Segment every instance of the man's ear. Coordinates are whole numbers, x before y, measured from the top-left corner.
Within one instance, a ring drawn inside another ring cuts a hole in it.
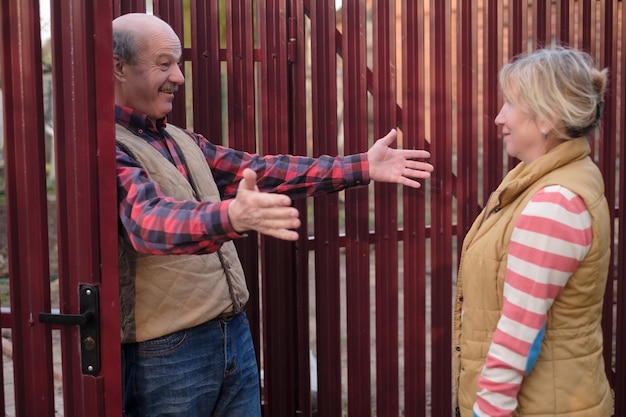
[[[114,77],[119,80],[123,80],[125,77],[125,67],[126,63],[118,56],[120,55],[113,55]]]

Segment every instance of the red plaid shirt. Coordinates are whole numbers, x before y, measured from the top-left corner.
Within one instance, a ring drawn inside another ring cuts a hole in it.
[[[192,201],[178,201],[162,194],[157,183],[151,181],[141,165],[117,146],[116,150],[118,201],[120,224],[120,234],[139,252],[153,254],[189,254],[214,252],[226,241],[244,236],[232,230],[227,213],[229,199],[235,197],[244,168],[252,168],[257,174],[257,185],[260,191],[286,194],[295,199],[337,191],[353,186],[363,185],[369,183],[368,165],[365,153],[341,157],[322,156],[318,158],[310,158],[287,155],[265,156],[250,154],[213,144],[202,136],[189,131],[189,135],[195,139],[211,169],[223,201],[215,203]],[[183,162],[178,147],[164,129],[167,120],[158,120],[156,127],[144,115],[116,105],[116,122],[141,137],[153,146],[188,179],[187,168]]]

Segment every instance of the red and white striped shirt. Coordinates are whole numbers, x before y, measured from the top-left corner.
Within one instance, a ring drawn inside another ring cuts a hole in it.
[[[473,409],[475,417],[509,417],[517,407],[517,397],[523,378],[530,373],[540,353],[548,312],[552,304],[589,250],[592,240],[591,217],[582,199],[562,186],[554,185],[544,188],[534,195],[517,220],[512,234],[509,248],[503,294],[503,309],[487,355],[485,365],[478,380],[478,397]]]

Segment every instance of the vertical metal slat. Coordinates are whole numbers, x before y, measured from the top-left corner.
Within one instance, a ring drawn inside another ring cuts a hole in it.
[[[345,192],[346,262],[346,286],[348,295],[346,300],[347,350],[347,408],[348,415],[366,416],[371,414],[371,377],[369,372],[371,360],[371,348],[370,311],[371,305],[370,280],[369,203],[367,187],[357,188]],[[344,2],[342,10],[342,26],[343,100],[344,149],[346,154],[350,154],[364,151],[368,146],[367,93],[367,63],[366,40],[367,12],[365,2]]]
[[[550,44],[551,40],[550,39],[551,34],[549,29],[550,25],[550,14],[551,2],[536,2],[532,4],[533,10],[533,28],[532,33],[534,49],[542,48]]]
[[[214,143],[221,144],[222,134],[222,114],[221,101],[222,91],[221,82],[219,30],[220,26],[218,2],[214,1],[207,2],[203,0],[192,0],[190,4],[192,44],[191,49],[192,78],[193,86],[193,127],[196,132],[203,134],[206,138]]]
[[[619,206],[614,215],[620,219],[616,232],[618,236],[617,252],[614,256],[617,260],[617,268],[615,272],[617,281],[616,306],[616,324],[615,349],[616,353],[615,362],[615,373],[613,389],[616,394],[626,392],[626,260],[626,224],[624,220],[624,210],[626,206],[626,168],[626,153],[622,151],[619,156]],[[623,127],[626,117],[626,79],[624,75],[626,71],[626,55],[623,42],[626,37],[626,27],[623,23],[626,19],[626,9],[622,1],[620,19],[622,23],[620,35],[622,40],[622,47],[620,53],[619,62],[621,70],[619,86],[620,92],[619,101],[620,115],[613,120],[620,120],[621,129],[617,138],[621,150],[626,149],[626,132]],[[620,417],[626,415],[626,395],[615,395],[614,417]]]
[[[599,57],[596,61],[596,65],[600,68],[609,68],[609,81],[607,85],[607,91],[604,98],[605,101],[601,131],[595,140],[599,140],[599,167],[604,174],[605,192],[610,207],[614,206],[616,199],[616,182],[615,175],[609,175],[605,173],[616,172],[617,142],[616,114],[617,104],[617,96],[616,91],[611,82],[618,70],[617,51],[618,41],[616,36],[617,28],[617,0],[607,0],[601,3],[600,18],[602,22],[602,29],[599,35],[600,43]],[[613,305],[614,293],[613,288],[615,273],[613,252],[611,252],[608,277],[603,308],[603,313],[604,357],[607,374],[613,386],[614,375],[612,369],[613,325]],[[612,229],[611,241],[614,241],[615,230]]]
[[[116,17],[124,14],[131,13],[146,13],[146,6],[145,4],[146,0],[112,0],[113,6],[113,16]]]
[[[109,248],[114,234],[100,233],[100,225],[106,230],[114,230],[118,219],[112,214],[99,217],[99,207],[106,208],[109,213],[115,213],[114,199],[106,202],[99,200],[100,191],[110,196],[116,193],[113,177],[100,177],[98,171],[101,167],[104,173],[113,174],[113,121],[111,25],[110,9],[76,0],[71,2],[54,4],[52,9],[54,42],[53,49],[55,108],[64,110],[55,112],[55,155],[57,159],[57,203],[61,313],[77,314],[80,310],[78,292],[82,283],[101,284],[100,245],[90,243],[106,238]],[[79,358],[81,342],[78,328],[61,328],[63,364],[64,415],[68,417],[87,415],[105,416],[104,406],[105,386],[102,376],[84,376]],[[100,336],[113,338],[119,343],[107,351],[108,388],[112,390],[109,399],[121,401],[121,395],[114,393],[115,382],[113,375],[120,376],[119,329],[112,326],[118,316],[117,304],[112,303],[109,317],[111,321]],[[119,402],[111,402],[106,409],[107,415],[119,415],[121,408]],[[106,285],[109,296],[117,300],[117,281]],[[98,165],[98,147],[103,145],[108,146],[102,150],[102,162],[107,161],[108,165]],[[116,276],[116,257],[114,263],[104,268]],[[94,141],[94,124],[102,128],[96,132]],[[62,30],[67,27],[74,27],[74,32]],[[91,34],[93,36],[76,36],[76,33]],[[105,345],[102,338],[98,343]]]
[[[396,185],[386,184],[374,184],[376,242],[375,246],[376,290],[375,302],[376,306],[376,409],[378,415],[397,416],[399,405],[399,388],[398,355],[392,353],[399,350],[398,323],[398,241],[397,218],[398,193]],[[374,141],[382,137],[397,126],[396,110],[397,102],[395,79],[396,56],[395,29],[395,1],[374,0],[372,13],[373,27],[373,96],[373,125]]]
[[[502,59],[502,44],[497,40],[502,38],[502,30],[501,26],[502,18],[499,2],[495,0],[484,0],[484,4],[483,57],[482,55],[483,69],[482,87],[483,105],[482,111],[483,135],[482,147],[483,153],[482,163],[483,175],[483,204],[485,203],[489,195],[497,186],[503,177],[502,154],[503,150],[501,141],[497,140],[497,129],[494,120],[499,110],[499,93],[497,81]]]
[[[427,360],[426,343],[427,327],[426,276],[427,272],[426,245],[427,240],[426,219],[426,195],[427,181],[422,181],[422,188],[416,190],[406,187],[402,189],[403,201],[403,307],[404,389],[404,416],[423,416],[427,408],[426,364]],[[401,93],[403,113],[402,122],[402,147],[406,149],[428,149],[425,136],[425,75],[426,71],[425,32],[425,1],[404,0],[401,5],[402,45],[402,89]],[[437,308],[431,304],[431,311],[438,315]]]
[[[14,321],[12,331],[15,409],[17,415],[28,417],[54,416],[54,399],[52,395],[33,396],[32,392],[53,393],[53,382],[51,340],[50,330],[37,322],[38,312],[50,310],[50,293],[48,255],[47,207],[45,169],[45,154],[41,48],[39,26],[39,9],[25,1],[1,2],[0,14],[2,25],[2,64],[5,136],[5,166],[8,224],[8,258],[10,269],[10,302]]]
[[[185,20],[183,14],[183,2],[179,0],[153,0],[153,14],[168,22],[177,34],[183,47],[181,62],[188,61],[192,55],[190,50],[185,48],[184,39],[185,30],[184,26]],[[186,108],[186,95],[185,88],[180,88],[176,94],[176,98],[173,103],[172,111],[168,114],[167,121],[181,127],[187,127]]]
[[[452,170],[451,157],[452,153],[451,128],[446,116],[451,108],[451,71],[448,57],[451,52],[450,39],[446,35],[450,29],[450,1],[433,0],[430,4],[431,22],[431,58],[430,62],[431,74],[431,128],[433,161],[437,169],[431,180],[432,218],[431,250],[432,256],[431,303],[435,305],[448,306],[431,315],[432,363],[432,415],[445,415],[450,412],[451,397],[450,386],[451,365],[450,360],[452,356],[451,347],[452,277],[452,225],[451,174]]]
[[[318,377],[326,382],[318,388],[318,408],[320,415],[341,415],[341,365],[340,342],[340,300],[338,227],[339,206],[337,193],[316,197],[314,201],[315,263],[315,272],[317,331]],[[319,1],[311,3],[311,55],[313,151],[315,156],[326,154],[337,155],[337,118],[336,111],[329,111],[337,107],[336,59],[335,50],[335,7],[331,2]]]
[[[263,321],[264,325],[263,358],[265,374],[264,387],[265,401],[263,410],[265,415],[293,415],[297,405],[298,386],[293,382],[298,380],[296,329],[297,305],[295,297],[295,267],[294,244],[270,238],[262,238],[263,285]],[[259,43],[262,47],[260,79],[261,97],[261,128],[263,152],[267,154],[286,153],[290,148],[289,137],[289,108],[286,94],[288,90],[287,35],[287,0],[264,0],[258,3],[259,13],[258,23],[260,31]]]

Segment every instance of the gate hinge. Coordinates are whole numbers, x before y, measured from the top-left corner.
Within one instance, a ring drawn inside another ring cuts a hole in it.
[[[89,284],[84,284],[80,286],[80,314],[63,314],[39,313],[39,321],[43,323],[63,325],[80,325],[81,355],[82,374],[95,375],[99,372],[100,368],[99,309],[99,293],[97,287]]]
[[[293,17],[288,18],[288,33],[289,39],[287,45],[287,61],[290,63],[295,63],[297,60],[297,40],[296,36],[297,30],[297,19]]]

